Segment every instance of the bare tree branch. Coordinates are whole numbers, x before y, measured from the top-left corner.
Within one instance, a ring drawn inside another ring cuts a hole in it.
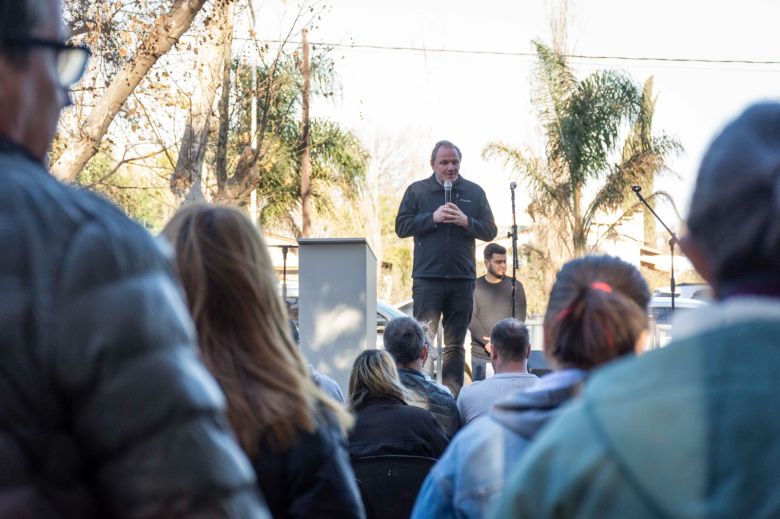
[[[172,46],[190,26],[195,17],[204,5],[205,0],[176,0],[170,10],[157,19],[149,33],[136,50],[136,53],[116,76],[80,128],[80,134],[77,141],[71,144],[52,166],[52,172],[60,179],[71,182],[88,161],[97,153],[101,140],[124,103],[159,58],[169,50]]]

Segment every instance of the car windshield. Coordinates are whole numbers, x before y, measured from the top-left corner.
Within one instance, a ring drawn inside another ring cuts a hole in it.
[[[671,324],[673,312],[671,307],[656,307],[650,309],[650,314],[656,323],[661,324]],[[682,313],[686,313],[690,311],[690,308],[681,307],[677,307],[674,312]]]

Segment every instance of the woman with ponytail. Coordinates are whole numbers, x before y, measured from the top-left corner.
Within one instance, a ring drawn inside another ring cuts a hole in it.
[[[427,478],[417,499],[412,518],[441,517],[485,517],[501,492],[511,469],[516,466],[536,433],[557,414],[563,404],[577,396],[591,371],[611,361],[635,352],[644,342],[647,326],[647,308],[650,298],[649,288],[637,268],[617,258],[609,256],[588,256],[568,262],[558,274],[550,295],[544,322],[544,347],[546,356],[555,369],[530,388],[514,394],[496,405],[488,415],[480,417],[460,431]]]
[[[284,306],[276,291],[277,280],[263,239],[244,214],[235,209],[202,204],[189,206],[179,211],[165,227],[162,234],[173,246],[177,274],[185,290],[189,307],[197,329],[200,355],[226,395],[229,420],[240,444],[251,460],[261,489],[274,518],[311,517],[362,518],[364,512],[347,454],[345,434],[352,421],[350,414],[339,404],[320,391],[311,378],[308,367],[292,337]]]

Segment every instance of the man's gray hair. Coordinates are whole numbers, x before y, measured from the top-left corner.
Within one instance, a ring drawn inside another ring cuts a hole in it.
[[[780,169],[780,104],[767,102],[751,106],[735,120],[730,123],[713,141],[703,159],[698,173],[687,222],[690,236],[707,258],[715,280],[721,285],[758,276],[777,278],[780,274]]]
[[[383,336],[383,342],[385,350],[392,356],[398,365],[405,365],[415,361],[421,357],[425,343],[425,334],[423,328],[414,318],[408,317],[399,317],[390,321],[386,327]]]
[[[431,154],[431,163],[435,163],[436,156],[440,148],[450,148],[456,151],[459,160],[462,160],[462,155],[460,149],[456,145],[451,142],[447,140],[442,140],[437,142],[434,147]]]

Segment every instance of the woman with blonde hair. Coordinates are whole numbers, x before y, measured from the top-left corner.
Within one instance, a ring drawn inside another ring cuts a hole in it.
[[[188,206],[177,213],[166,226],[162,233],[174,247],[177,274],[183,285],[199,337],[198,342],[203,361],[219,383],[227,398],[229,419],[241,445],[252,461],[259,483],[273,517],[364,517],[363,509],[345,448],[344,436],[352,418],[340,405],[322,393],[310,378],[307,365],[292,339],[284,306],[276,291],[277,281],[263,239],[245,216],[236,209],[205,205]]]
[[[349,437],[349,452],[353,459],[370,456],[383,455],[412,455],[438,458],[446,448],[448,440],[432,414],[424,409],[408,405],[406,401],[407,393],[399,378],[395,362],[388,352],[382,350],[368,350],[361,353],[354,362],[349,383],[349,406],[356,414],[356,424]]]

